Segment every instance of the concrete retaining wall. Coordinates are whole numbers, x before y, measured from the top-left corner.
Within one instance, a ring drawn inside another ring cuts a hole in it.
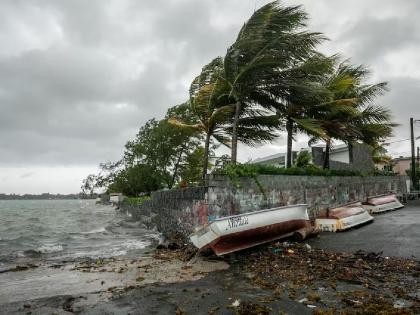
[[[271,207],[302,203],[308,204],[309,215],[313,217],[318,214],[320,210],[337,206],[356,201],[363,201],[368,196],[383,194],[392,191],[406,193],[405,177],[397,176],[383,176],[361,177],[352,176],[344,177],[298,176],[261,175],[258,179],[264,189],[264,194],[252,178],[241,178],[240,188],[234,188],[229,180],[223,176],[212,176],[209,180],[209,190],[208,194],[209,214],[210,219],[217,217],[243,213]]]
[[[234,188],[228,176],[213,176],[208,177],[208,187],[203,187],[182,189],[156,192],[152,194],[152,199],[136,207],[126,207],[122,210],[130,212],[134,217],[141,220],[144,216],[151,217],[160,232],[167,238],[184,237],[193,232],[194,228],[204,224],[216,218],[253,211],[266,208],[301,203],[306,203],[311,217],[316,216],[321,210],[355,201],[363,201],[368,196],[383,194],[391,191],[406,193],[405,176],[339,177],[267,175],[259,176],[259,181],[265,190],[263,194],[253,178],[241,178],[240,188]]]
[[[191,187],[193,188],[171,190],[165,191],[152,192],[151,199],[144,202],[138,206],[121,206],[121,210],[130,213],[136,220],[151,221],[163,235],[166,238],[170,239],[183,237],[190,234],[194,227],[207,223],[207,187]]]

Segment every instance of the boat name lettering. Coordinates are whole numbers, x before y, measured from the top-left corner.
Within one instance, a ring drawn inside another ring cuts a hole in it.
[[[225,229],[227,230],[241,226],[249,224],[249,220],[248,216],[241,216],[237,217],[233,217],[228,219],[228,227]]]

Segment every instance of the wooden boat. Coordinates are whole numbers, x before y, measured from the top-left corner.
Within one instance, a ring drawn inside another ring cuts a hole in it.
[[[268,209],[232,216],[219,218],[202,227],[190,236],[191,242],[201,250],[211,248],[218,256],[251,247],[267,242],[290,236],[299,229],[311,226],[307,211],[307,205],[302,204],[287,206]]]
[[[404,207],[404,205],[400,203],[398,199],[395,194],[388,194],[384,195],[376,196],[372,197],[368,197],[366,202],[363,203],[363,207],[371,213],[379,213],[387,211],[399,209]]]
[[[361,202],[356,202],[329,210],[324,214],[318,217],[315,221],[315,226],[323,231],[335,232],[338,231],[343,231],[359,225],[367,223],[373,221],[374,218],[363,208]]]

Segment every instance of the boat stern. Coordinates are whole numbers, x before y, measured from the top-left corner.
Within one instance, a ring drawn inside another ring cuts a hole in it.
[[[338,208],[331,210],[329,216],[318,217],[315,221],[315,226],[322,231],[334,232],[347,230],[353,227],[367,223],[374,220],[374,219],[364,208],[359,205],[352,204],[345,207]]]
[[[193,244],[195,246],[200,249],[202,249],[208,245],[212,242],[217,238],[217,236],[212,230],[210,224],[199,229],[194,233],[190,235],[190,240]]]

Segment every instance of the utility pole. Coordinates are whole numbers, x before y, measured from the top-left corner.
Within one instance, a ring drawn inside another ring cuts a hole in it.
[[[417,161],[416,168],[418,169],[420,165],[420,148],[418,145],[417,150]],[[417,188],[419,188],[419,178],[416,178]]]
[[[414,130],[414,119],[410,117],[411,140],[411,177],[414,190],[417,190],[416,176],[415,153],[415,149]]]

